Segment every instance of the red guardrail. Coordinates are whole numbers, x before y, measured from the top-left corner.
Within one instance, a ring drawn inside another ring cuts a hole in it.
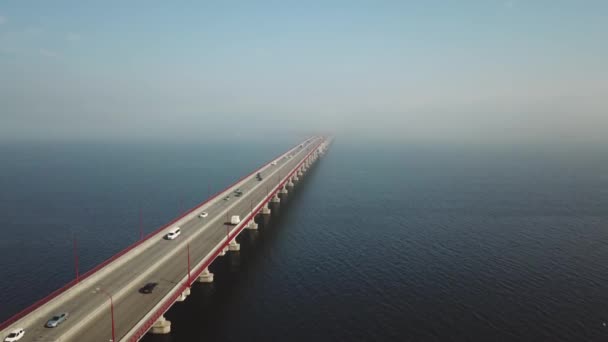
[[[230,241],[236,237],[255,216],[260,209],[271,199],[310,156],[321,144],[324,141],[322,141],[314,147],[302,160],[285,178],[282,182],[280,182],[276,189],[265,198],[241,223],[239,227],[228,234],[228,239],[215,250],[209,259],[191,273],[190,282],[182,285],[174,294],[167,298],[160,308],[141,326],[129,340],[132,342],[137,342],[143,337],[157,320],[161,316],[174,304],[177,299],[186,288],[191,286],[195,279],[214,261],[222,250],[228,245]]]
[[[214,199],[222,193],[247,178],[258,172],[274,160],[285,154],[290,152],[303,143],[298,144],[266,162],[254,171],[242,177],[230,185],[214,194],[194,207],[190,209],[167,224],[150,233],[140,240],[132,244],[123,250],[107,259],[92,269],[80,276],[78,282],[74,279],[63,286],[55,290],[48,295],[14,315],[0,324],[0,330],[4,329],[61,294],[98,271],[109,264],[159,233],[165,229],[189,214],[201,206]],[[305,142],[309,140],[313,138],[307,138]]]

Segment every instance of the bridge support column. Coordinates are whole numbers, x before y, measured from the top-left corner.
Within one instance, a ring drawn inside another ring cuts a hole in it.
[[[268,205],[268,204],[267,202],[261,210],[261,214],[266,215],[272,214],[271,213],[271,211]]]
[[[258,225],[253,219],[251,220],[250,220],[246,228],[249,229],[253,230],[257,230],[258,229]]]
[[[167,334],[171,332],[171,322],[167,320],[166,320],[164,316],[161,316],[152,326],[150,330],[150,333],[155,334]]]
[[[288,190],[287,190],[286,186],[282,188],[281,189],[279,192],[280,195],[286,195],[288,194]]]
[[[288,182],[286,184],[287,187],[294,187],[293,178],[294,177],[290,178]]]
[[[279,199],[278,195],[275,194],[271,200],[272,203],[280,203],[280,197]]]
[[[176,301],[179,302],[183,302],[190,294],[190,289],[189,287],[185,289],[180,296],[181,297],[178,297]]]
[[[201,274],[199,275],[198,280],[199,283],[212,283],[214,279],[214,274],[210,272],[209,272],[208,268],[205,268]]]
[[[303,173],[301,169],[297,172],[297,176],[300,177],[304,176],[303,175]]]
[[[294,176],[292,177],[293,179],[293,181],[297,182],[299,181],[299,177],[298,173],[300,172],[296,172]]]
[[[239,251],[240,249],[240,244],[236,242],[236,238],[231,241],[230,240],[229,246],[229,250],[232,251]]]

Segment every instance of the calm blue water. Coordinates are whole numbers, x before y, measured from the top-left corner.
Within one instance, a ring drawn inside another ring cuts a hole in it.
[[[176,304],[166,317],[173,322],[173,333],[168,336],[147,336],[146,341],[248,340],[399,341],[501,341],[530,340],[604,341],[608,335],[608,265],[608,155],[605,147],[498,147],[365,145],[338,139],[325,159],[321,160],[274,217],[257,232],[247,232],[240,237],[242,252],[223,258],[212,266],[216,283],[196,286],[187,302]],[[0,241],[2,291],[0,295],[0,318],[5,318],[18,309],[73,277],[71,235],[78,235],[82,268],[88,269],[138,238],[138,207],[143,207],[145,231],[153,230],[205,197],[235,180],[296,142],[292,140],[262,144],[190,145],[13,145],[0,147],[0,226],[11,238]]]

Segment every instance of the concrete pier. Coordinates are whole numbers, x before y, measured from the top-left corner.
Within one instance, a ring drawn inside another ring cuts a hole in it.
[[[239,251],[240,249],[240,244],[236,242],[236,238],[231,241],[230,240],[229,246],[229,250],[232,251]]]
[[[279,192],[280,195],[287,195],[288,193],[288,191],[286,187],[283,187]]]
[[[287,187],[294,187],[293,178],[294,177],[290,178],[288,182],[286,184]]]
[[[209,272],[208,268],[205,268],[201,274],[199,276],[197,280],[200,283],[212,283],[214,279],[214,274],[210,272]]]
[[[247,229],[256,230],[258,229],[258,225],[253,219],[251,220],[250,220],[246,227]]]
[[[261,210],[261,214],[266,215],[272,214],[271,213],[271,211],[268,205],[268,204],[267,202]]]
[[[155,334],[167,334],[171,332],[171,322],[167,320],[166,320],[164,316],[161,316],[152,326],[150,330],[150,333]]]
[[[271,200],[272,203],[280,203],[281,200],[280,199],[278,196],[278,195],[275,194]]]
[[[179,302],[183,302],[190,294],[190,288],[186,288],[186,290],[184,290],[180,296],[176,301]]]

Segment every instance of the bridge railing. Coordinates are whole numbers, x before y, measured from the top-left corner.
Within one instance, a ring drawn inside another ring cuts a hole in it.
[[[266,162],[252,172],[242,177],[225,188],[217,192],[205,200],[188,210],[165,225],[148,234],[142,239],[130,245],[121,251],[115,254],[90,270],[79,276],[78,281],[74,279],[17,313],[0,324],[0,332],[11,325],[52,300],[76,286],[100,270],[107,266],[132,250],[150,239],[193,212],[241,182],[266,168],[273,161],[280,158],[298,148],[301,143],[297,144],[286,152],[282,153]],[[308,141],[314,137],[304,140]]]
[[[323,140],[312,148],[306,156],[295,166],[291,172],[280,181],[266,197],[241,221],[237,227],[230,232],[224,242],[221,242],[211,254],[205,257],[199,267],[190,272],[190,277],[186,276],[186,281],[182,281],[179,286],[174,288],[173,292],[168,295],[154,313],[147,318],[144,317],[145,321],[133,331],[128,332],[124,340],[132,342],[139,341],[149,330],[158,319],[167,312],[186,289],[190,287],[195,280],[218,256],[228,245],[228,243],[238,236],[251,220],[253,220],[262,207],[275,195],[300,168],[303,163],[314,153],[323,142]]]

